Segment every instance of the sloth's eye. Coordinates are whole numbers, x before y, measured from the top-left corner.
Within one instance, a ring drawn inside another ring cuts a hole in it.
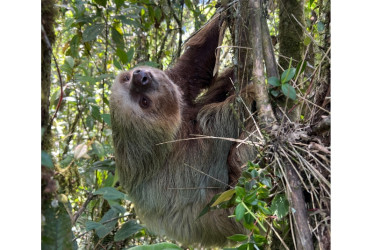
[[[149,107],[150,105],[150,101],[151,103],[150,99],[144,96],[140,98],[139,104],[141,108],[145,109]]]
[[[129,75],[126,74],[125,76],[124,74],[123,81],[125,81],[125,82],[130,80],[130,79]]]

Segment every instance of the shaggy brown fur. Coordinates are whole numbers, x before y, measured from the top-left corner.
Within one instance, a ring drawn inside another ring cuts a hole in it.
[[[234,95],[231,80],[234,71],[228,70],[215,80],[212,75],[215,62],[215,50],[218,44],[219,24],[219,16],[212,21],[186,44],[186,51],[173,67],[165,72],[149,67],[138,67],[127,72],[123,72],[118,75],[113,86],[110,103],[113,135],[117,167],[121,184],[134,202],[137,214],[151,231],[167,236],[184,244],[192,244],[204,246],[222,246],[228,243],[227,236],[239,233],[245,233],[245,229],[233,219],[228,217],[234,211],[224,210],[214,210],[198,219],[198,216],[214,195],[227,189],[230,180],[234,181],[240,173],[239,164],[228,164],[228,157],[232,142],[220,139],[203,139],[179,140],[193,138],[192,134],[231,138],[238,138],[240,132],[237,115],[243,113],[243,104],[237,103],[238,113],[233,112]],[[249,106],[251,102],[250,87],[246,87],[241,94]],[[198,97],[203,89],[207,89],[205,94]],[[175,140],[181,141],[166,143]]]

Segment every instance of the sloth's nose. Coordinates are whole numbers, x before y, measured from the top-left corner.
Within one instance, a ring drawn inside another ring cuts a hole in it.
[[[145,88],[146,89],[151,85],[152,79],[149,73],[144,71],[140,69],[138,69],[133,72],[132,82],[134,85],[143,89]]]

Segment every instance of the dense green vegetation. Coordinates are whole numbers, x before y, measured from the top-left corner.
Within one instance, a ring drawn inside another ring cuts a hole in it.
[[[49,82],[42,86],[42,105],[48,112],[42,116],[42,249],[119,249],[138,245],[171,242],[168,238],[154,236],[138,221],[132,203],[117,184],[109,109],[110,88],[118,71],[129,69],[137,65],[146,65],[166,69],[183,51],[183,42],[213,15],[217,7],[227,5],[234,9],[238,1],[218,1],[170,0],[130,0],[94,0],[56,1],[42,0],[42,10],[43,28],[42,38],[47,56],[42,58],[42,72],[52,72],[44,76]],[[264,1],[267,12],[267,21],[277,60],[286,60],[286,67],[280,65],[280,76],[266,76],[273,105],[283,105],[289,113],[298,111],[292,127],[282,119],[283,132],[287,130],[298,131],[324,122],[329,115],[330,63],[330,32],[329,1],[302,1],[302,22],[291,22],[302,30],[296,34],[300,40],[300,58],[287,54],[281,54],[279,50],[283,37],[279,30],[281,1]],[[250,230],[249,235],[234,235],[231,239],[238,242],[238,249],[294,248],[296,244],[293,220],[293,208],[289,203],[288,183],[284,168],[275,165],[287,165],[275,149],[274,143],[269,142],[261,148],[262,155],[254,162],[249,162],[237,186],[211,201],[210,205],[201,213],[202,217],[210,209],[235,207],[234,217]],[[330,245],[330,142],[328,127],[307,135],[303,132],[293,133],[296,144],[286,148],[285,157],[289,156],[291,164],[300,164],[298,171],[310,215],[310,226],[316,229],[313,233],[313,244],[321,249]],[[235,52],[229,30],[227,30],[221,54],[222,67],[234,65]],[[177,248],[178,242],[175,246],[165,243],[153,249]],[[53,50],[49,61],[44,60],[48,55],[48,43]],[[269,157],[266,152],[270,147],[272,151]],[[287,12],[288,19],[292,13]]]

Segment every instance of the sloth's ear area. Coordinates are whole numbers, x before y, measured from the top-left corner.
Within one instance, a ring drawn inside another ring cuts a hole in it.
[[[201,90],[210,86],[213,79],[213,74],[216,58],[215,54],[217,46],[218,46],[219,34],[220,15],[215,15],[208,24],[207,24],[189,40],[185,45],[185,50],[183,54],[172,68],[166,71],[166,73],[181,89],[184,94],[184,99],[188,104],[192,104],[195,98],[197,97]]]

